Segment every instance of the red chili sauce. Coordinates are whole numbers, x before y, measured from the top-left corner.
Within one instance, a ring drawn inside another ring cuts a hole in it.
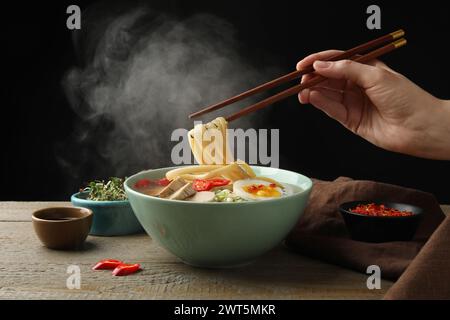
[[[412,216],[414,212],[408,211],[400,211],[400,210],[387,207],[383,204],[379,205],[372,203],[371,204],[359,205],[352,209],[349,210],[354,213],[363,214],[368,216],[385,217],[397,217]]]

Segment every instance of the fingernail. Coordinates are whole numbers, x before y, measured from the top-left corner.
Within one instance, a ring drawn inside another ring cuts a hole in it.
[[[309,89],[305,89],[300,93],[301,99],[301,103],[303,104],[307,104],[309,99],[310,90]]]
[[[332,62],[324,61],[315,61],[313,65],[315,69],[322,69],[330,67],[332,64]]]

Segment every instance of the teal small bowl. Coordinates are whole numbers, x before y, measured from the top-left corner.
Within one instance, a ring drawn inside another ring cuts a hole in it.
[[[128,178],[124,184],[127,195],[135,214],[147,233],[163,247],[187,264],[200,267],[217,268],[241,266],[251,262],[280,243],[288,234],[301,216],[307,203],[312,186],[312,181],[307,177],[294,172],[274,168],[253,166],[256,175],[272,178],[280,182],[287,183],[300,187],[302,191],[282,198],[269,200],[234,203],[198,203],[194,202],[163,199],[143,194],[133,189],[134,184],[141,179],[158,179],[165,176],[166,172],[175,168],[165,168],[140,172]]]
[[[93,213],[93,220],[89,235],[98,236],[119,236],[140,233],[144,231],[133,211],[128,200],[120,201],[95,201],[86,199],[88,194],[87,192],[80,192],[72,195],[71,200],[72,204],[77,207],[81,207],[91,209]]]

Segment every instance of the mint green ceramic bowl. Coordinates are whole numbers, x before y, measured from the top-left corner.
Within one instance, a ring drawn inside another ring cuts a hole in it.
[[[140,172],[128,178],[125,182],[125,189],[131,205],[139,221],[147,233],[163,247],[188,264],[203,267],[229,267],[242,265],[248,263],[274,247],[281,242],[295,225],[302,213],[307,203],[312,186],[312,181],[307,177],[297,173],[280,169],[254,166],[253,169],[258,176],[264,176],[273,178],[280,182],[292,184],[299,187],[304,191],[278,199],[252,202],[230,203],[201,203],[162,199],[139,193],[132,188],[137,181],[144,178],[151,179],[158,179],[164,176],[166,172],[174,168],[165,168]]]

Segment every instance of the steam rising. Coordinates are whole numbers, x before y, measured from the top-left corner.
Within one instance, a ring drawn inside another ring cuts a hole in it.
[[[124,13],[96,24],[100,29],[88,30],[84,38],[77,38],[75,45],[77,52],[82,52],[85,60],[83,67],[75,67],[67,72],[64,82],[66,93],[75,113],[81,118],[75,130],[75,143],[81,146],[82,153],[60,159],[63,166],[74,173],[92,174],[91,179],[114,175],[123,176],[143,169],[170,165],[170,153],[175,142],[170,141],[171,132],[177,128],[193,128],[193,122],[187,118],[188,114],[204,106],[235,94],[267,79],[268,72],[251,67],[238,53],[238,45],[233,27],[229,23],[211,15],[197,15],[181,21],[166,15],[152,13],[145,8]],[[248,123],[236,122],[236,126],[248,126]],[[229,109],[223,112],[228,115]]]

